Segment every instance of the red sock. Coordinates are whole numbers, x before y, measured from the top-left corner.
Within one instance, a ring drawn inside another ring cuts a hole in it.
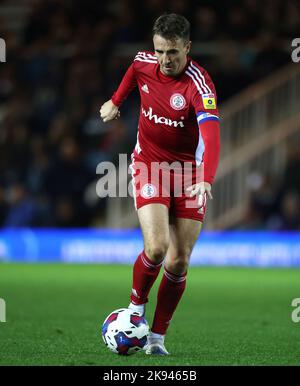
[[[143,251],[138,257],[134,265],[133,270],[133,283],[131,297],[131,302],[135,304],[143,304],[148,302],[148,295],[159,273],[162,263],[156,264],[149,259]]]
[[[186,273],[182,275],[176,275],[170,272],[165,268],[164,274],[158,291],[157,300],[157,304],[156,308],[152,327],[151,331],[160,334],[165,335],[170,322],[177,306],[182,296],[186,286]]]

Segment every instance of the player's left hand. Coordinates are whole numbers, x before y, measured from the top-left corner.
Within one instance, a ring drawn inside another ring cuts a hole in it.
[[[205,205],[207,195],[210,198],[208,199],[213,199],[213,197],[211,193],[211,185],[207,182],[201,182],[191,186],[186,189],[187,192],[190,192],[190,197],[198,196],[198,204],[200,208],[204,205]]]

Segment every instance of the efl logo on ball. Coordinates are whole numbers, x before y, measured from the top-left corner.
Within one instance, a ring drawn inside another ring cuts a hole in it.
[[[177,110],[181,110],[186,106],[186,102],[184,97],[180,94],[178,93],[176,93],[172,95],[170,99],[170,104],[173,109]]]
[[[143,198],[148,199],[154,197],[156,194],[156,188],[153,184],[149,183],[147,183],[142,187],[141,194]]]

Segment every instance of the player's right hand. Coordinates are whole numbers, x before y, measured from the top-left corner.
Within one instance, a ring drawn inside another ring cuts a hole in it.
[[[112,100],[109,100],[102,105],[99,111],[100,113],[101,119],[102,117],[103,122],[107,122],[114,119],[118,119],[120,116],[120,112],[118,107],[113,104]]]

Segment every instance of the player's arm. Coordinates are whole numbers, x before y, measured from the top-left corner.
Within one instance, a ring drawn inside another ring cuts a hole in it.
[[[203,156],[203,162],[204,166],[203,177],[204,182],[208,183],[212,185],[215,177],[219,161],[220,155],[220,129],[219,116],[211,114],[204,113],[200,113],[197,117],[199,129],[199,133],[202,138],[204,143],[205,149]]]
[[[126,99],[137,83],[134,70],[134,66],[135,65],[131,64],[121,82],[117,90],[113,95],[112,98],[103,104],[100,109],[100,115],[104,123],[113,119],[117,119],[120,115],[119,107]]]
[[[211,193],[211,189],[216,173],[219,161],[220,155],[220,127],[219,120],[218,116],[212,115],[211,114],[208,118],[206,113],[199,113],[197,117],[200,134],[203,140],[205,148],[203,159],[204,170],[203,171],[203,181],[200,181],[187,189],[191,197],[198,195],[200,200],[198,202],[201,207],[205,202],[206,195],[211,199],[213,198]]]
[[[192,97],[191,101],[194,108],[197,119],[199,130],[199,135],[202,139],[204,147],[204,152],[201,160],[196,158],[196,162],[198,166],[202,163],[203,169],[203,173],[201,173],[201,181],[188,188],[191,196],[198,195],[198,202],[200,206],[204,205],[207,196],[212,199],[211,189],[216,173],[220,156],[220,134],[219,113],[217,107],[217,97],[214,85],[211,79],[207,73],[202,71],[202,82],[197,78],[193,77],[192,90]],[[199,68],[196,73],[200,74]]]

